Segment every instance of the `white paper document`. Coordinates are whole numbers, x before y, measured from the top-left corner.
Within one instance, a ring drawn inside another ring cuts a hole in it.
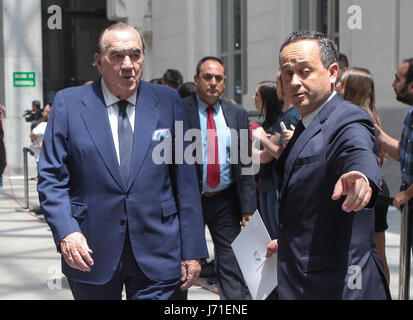
[[[263,300],[267,298],[270,293],[274,290],[277,285],[277,254],[273,254],[269,259],[265,258],[268,244],[272,241],[257,209],[251,219],[246,225],[231,245],[253,300]]]

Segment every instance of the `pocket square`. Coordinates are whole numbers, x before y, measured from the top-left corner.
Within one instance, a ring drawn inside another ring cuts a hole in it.
[[[162,139],[169,138],[171,137],[171,133],[169,129],[167,128],[165,129],[158,129],[154,131],[152,137],[152,141],[161,141]]]

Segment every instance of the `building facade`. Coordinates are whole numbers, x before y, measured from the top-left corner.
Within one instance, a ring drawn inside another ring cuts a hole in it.
[[[413,20],[408,16],[413,10],[413,2],[409,0],[209,0],[41,0],[1,0],[0,37],[0,55],[2,66],[0,70],[0,103],[6,106],[5,129],[9,164],[12,174],[22,174],[22,147],[29,144],[29,126],[22,117],[24,110],[29,108],[32,100],[52,101],[56,92],[63,88],[95,80],[99,77],[92,64],[96,39],[100,30],[114,21],[125,21],[135,26],[142,33],[146,46],[146,50],[143,79],[148,80],[161,77],[168,68],[181,70],[185,81],[193,81],[197,61],[205,55],[221,56],[225,63],[228,77],[225,95],[239,103],[250,112],[252,117],[256,116],[252,97],[257,83],[263,80],[274,80],[278,67],[278,54],[281,43],[290,32],[301,29],[310,29],[324,32],[336,41],[341,52],[347,55],[351,66],[365,67],[371,71],[375,79],[378,109],[381,115],[384,129],[395,137],[399,138],[404,118],[409,108],[397,102],[391,85],[398,65],[404,59],[413,56]],[[400,179],[398,162],[391,160],[384,165],[383,176],[390,184],[392,195],[397,192]],[[35,87],[16,87],[13,78],[14,72],[35,73]]]

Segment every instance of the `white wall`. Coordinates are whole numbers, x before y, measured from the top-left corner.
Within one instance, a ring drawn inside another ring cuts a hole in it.
[[[376,90],[376,100],[379,108],[393,106],[397,104],[394,98],[394,93],[391,85],[394,79],[394,74],[397,67],[397,61],[395,45],[396,41],[396,2],[399,0],[377,0],[373,1],[351,0],[342,0],[340,3],[340,50],[349,57],[350,66],[368,68],[372,74],[375,80]],[[347,23],[350,16],[347,12],[349,5],[358,5],[362,10],[362,30],[350,30]]]
[[[37,0],[3,0],[1,14],[3,44],[1,62],[1,67],[4,71],[4,78],[1,84],[4,96],[0,97],[0,102],[6,106],[7,110],[7,116],[4,123],[6,148],[8,159],[8,163],[11,174],[22,174],[23,162],[22,148],[30,144],[29,134],[30,132],[30,124],[25,122],[22,116],[25,109],[31,109],[31,100],[42,100],[43,93],[42,78],[42,42],[41,11],[41,2]],[[17,88],[13,86],[13,72],[36,72],[36,87],[32,88]],[[36,165],[31,160],[30,164],[32,168]]]
[[[256,86],[260,81],[269,80],[275,80],[278,67],[278,62],[279,50],[284,40],[293,30],[293,1],[289,0],[280,0],[276,1],[270,0],[256,0],[254,1],[247,1],[248,23],[247,21],[248,35],[248,90],[243,97],[243,106],[248,110],[255,110],[254,102],[252,97],[255,91]]]
[[[151,74],[152,78],[161,77],[168,68],[178,69],[182,74],[185,81],[193,81],[197,62],[205,55],[217,55],[217,26],[216,5],[216,1],[190,0],[176,0],[172,1],[156,0],[152,0],[152,43]]]
[[[351,66],[357,66],[369,69],[375,79],[376,101],[384,130],[399,140],[404,119],[410,107],[397,102],[392,85],[395,73],[402,60],[409,57],[413,57],[413,21],[410,16],[413,11],[413,2],[409,0],[340,0],[340,50],[347,55]],[[396,194],[400,185],[400,163],[390,158],[383,166],[383,177],[388,182],[392,196]],[[350,5],[358,5],[362,10],[362,30],[349,30],[347,23],[349,15],[346,11]]]

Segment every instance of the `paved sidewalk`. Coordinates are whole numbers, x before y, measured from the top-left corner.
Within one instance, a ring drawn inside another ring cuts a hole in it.
[[[16,201],[24,203],[24,187],[22,178],[15,178],[10,181],[4,175],[4,186],[0,190],[0,300],[57,300],[71,300],[72,298],[66,279],[60,272],[60,255],[56,251],[51,232],[47,225],[35,215],[31,215],[21,209]],[[388,215],[389,228],[386,233],[386,238],[387,257],[391,275],[390,287],[393,299],[398,299],[398,288],[400,225],[400,213],[391,206]],[[206,287],[211,290],[217,290],[214,286],[207,283],[206,279],[201,278],[199,282],[200,286],[194,286],[189,290],[189,299],[202,300],[218,300],[219,296],[201,286]],[[39,206],[36,189],[36,181],[29,181],[29,207],[33,209]],[[210,257],[213,258],[213,248],[211,239],[207,231],[207,238]],[[413,286],[412,280],[410,286],[412,292]]]
[[[34,214],[28,213],[17,204],[20,203],[24,208],[24,184],[22,178],[14,178],[10,181],[4,176],[3,186],[0,190],[0,300],[73,300],[66,278],[61,273],[60,254],[57,253],[50,229],[44,221]],[[193,286],[189,291],[188,299],[205,300],[217,300],[219,296],[199,286]],[[39,208],[35,181],[29,181],[29,209]],[[200,279],[199,284],[214,289],[211,285],[207,284],[206,279]],[[208,247],[213,246],[208,235]],[[212,255],[214,250],[209,248]]]

